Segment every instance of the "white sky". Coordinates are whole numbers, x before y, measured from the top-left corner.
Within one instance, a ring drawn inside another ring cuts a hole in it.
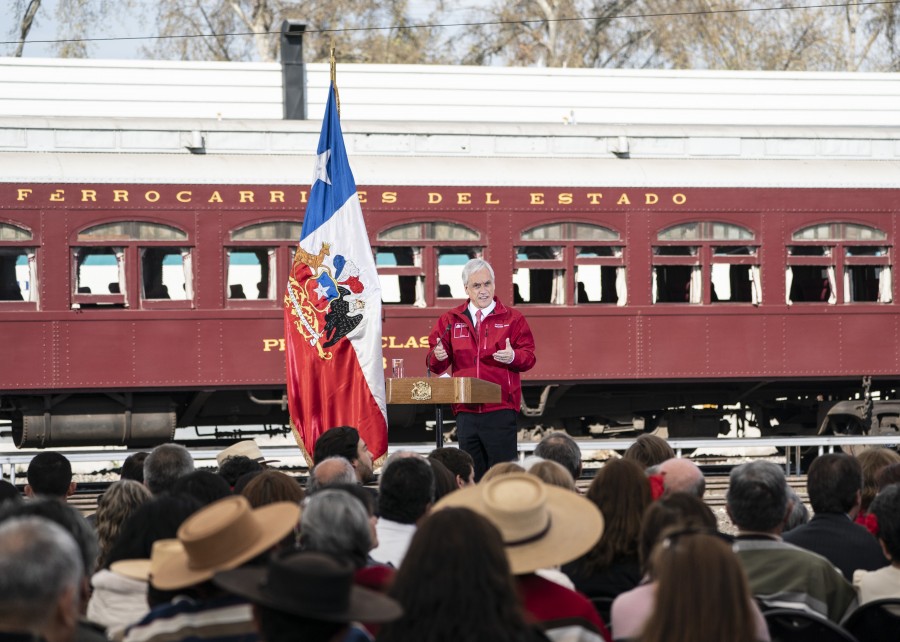
[[[55,39],[57,35],[55,16],[57,0],[43,0],[42,4],[23,50],[23,57],[54,57],[53,44],[34,41]],[[142,46],[150,44],[150,40],[116,40],[91,43],[89,56],[93,58],[108,59],[132,59],[140,57],[140,50]],[[111,16],[106,30],[99,28],[94,32],[85,35],[98,38],[155,36],[155,30],[144,27],[140,20],[127,15]],[[0,42],[14,41],[17,34],[11,33],[14,23],[14,0],[0,0]],[[488,5],[488,0],[454,0],[452,8],[445,9],[446,20],[452,22],[464,19],[472,7]],[[409,0],[410,16],[413,21],[425,21],[437,0]],[[15,50],[15,42],[0,45],[0,56],[11,55]],[[150,3],[154,0],[143,0]]]

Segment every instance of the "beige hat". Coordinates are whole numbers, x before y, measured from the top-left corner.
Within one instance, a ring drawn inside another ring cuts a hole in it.
[[[110,565],[110,570],[115,573],[132,579],[146,581],[150,578],[163,562],[177,552],[183,552],[184,548],[179,539],[162,539],[153,542],[150,559],[128,559],[115,562]]]
[[[435,506],[435,511],[450,506],[468,508],[488,518],[500,531],[513,574],[519,575],[554,566],[576,559],[590,550],[603,534],[604,522],[601,512],[593,502],[569,490],[545,484],[535,476],[523,473],[510,473],[473,486],[467,487],[444,496]]]
[[[217,464],[221,466],[228,457],[243,456],[260,463],[277,463],[279,460],[267,460],[264,456],[254,440],[243,440],[233,444],[219,453],[216,457]]]
[[[254,510],[244,496],[230,496],[217,501],[196,512],[183,523],[177,533],[182,549],[175,551],[153,571],[150,580],[154,587],[163,590],[174,590],[194,585],[212,578],[216,572],[235,568],[268,550],[289,534],[298,523],[300,515],[299,505],[291,502],[276,502]]]

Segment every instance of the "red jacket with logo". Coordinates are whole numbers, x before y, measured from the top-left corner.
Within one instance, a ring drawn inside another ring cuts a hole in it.
[[[448,355],[448,360],[438,361],[430,351],[428,362],[429,369],[436,374],[441,374],[452,365],[452,375],[460,377],[473,377],[498,384],[502,391],[500,403],[478,404],[454,404],[453,409],[454,415],[461,411],[482,413],[506,409],[520,411],[521,393],[520,373],[531,369],[535,363],[533,335],[523,315],[516,310],[505,306],[495,297],[495,307],[489,315],[483,318],[477,336],[473,322],[465,312],[469,301],[442,314],[429,336],[429,348],[433,351],[439,337]],[[493,359],[494,353],[505,348],[508,337],[515,353],[513,361],[507,365]]]

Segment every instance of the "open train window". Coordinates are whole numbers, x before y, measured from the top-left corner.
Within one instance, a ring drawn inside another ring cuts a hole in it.
[[[891,247],[885,244],[887,233],[880,229],[855,223],[827,222],[799,229],[792,234],[792,244],[787,245],[786,286],[786,301],[789,305],[796,303],[818,303],[835,304],[839,301],[846,304],[859,303],[892,303]]]
[[[563,221],[533,227],[523,231],[515,250],[516,256],[513,279],[513,304],[583,305],[596,304],[625,305],[627,298],[624,259],[624,249],[619,232],[599,225],[574,221]]]
[[[483,248],[480,244],[481,235],[478,231],[457,223],[428,221],[407,223],[382,230],[377,234],[373,250],[382,290],[382,301],[388,305],[409,305],[420,307],[445,303],[449,299],[462,299],[466,298],[461,277],[463,267],[469,259],[483,257]]]
[[[286,282],[291,264],[298,245],[302,229],[302,221],[294,220],[261,221],[235,229],[230,232],[231,243],[225,249],[225,300],[228,307],[240,308],[273,307],[276,302],[278,285]]]
[[[18,304],[24,309],[34,309],[38,299],[36,248],[26,246],[33,242],[33,235],[28,229],[8,223],[0,223],[0,302],[4,309],[13,308]]]
[[[125,220],[100,224],[81,230],[76,237],[77,246],[72,248],[73,275],[73,307],[128,307],[130,302],[140,300],[142,307],[190,307],[193,296],[191,248],[186,246],[188,234],[173,226],[147,221]]]
[[[275,270],[275,263],[277,254],[275,248],[266,248],[242,247],[240,248],[227,248],[227,299],[232,300],[261,300],[274,299],[275,295],[274,288],[275,282],[272,276]]]
[[[751,243],[755,240],[755,233],[746,227],[721,221],[692,221],[661,230],[656,237],[658,242],[653,248],[653,268],[652,299],[654,303],[721,304],[730,303],[742,303],[759,304],[761,299],[760,267],[757,245]]]

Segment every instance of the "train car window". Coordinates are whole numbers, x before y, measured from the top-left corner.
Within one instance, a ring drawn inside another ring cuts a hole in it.
[[[229,300],[265,300],[274,299],[275,295],[274,288],[275,281],[273,277],[276,266],[277,248],[264,248],[242,247],[240,248],[226,248],[227,258],[227,264],[226,295]]]
[[[620,246],[575,247],[575,285],[574,300],[576,305],[589,304],[604,304],[624,306],[627,300],[625,269],[623,262],[624,248]]]
[[[880,246],[845,246],[844,271],[843,275],[844,279],[844,303],[865,302],[892,303],[892,275],[890,263],[890,251],[888,247]]]
[[[565,277],[566,273],[563,262],[564,250],[563,246],[524,246],[516,248],[516,264],[513,275],[514,293],[514,304],[544,304],[563,305],[566,301]]]
[[[470,259],[480,257],[481,253],[479,248],[435,247],[438,262],[437,267],[438,273],[436,298],[448,298],[465,299],[466,295],[462,279],[462,270],[464,266]]]
[[[725,222],[713,221],[694,221],[665,228],[657,234],[657,241],[667,244],[653,246],[653,266],[652,299],[654,303],[678,303],[701,304],[740,303],[759,304],[761,299],[760,269],[757,246],[745,243],[756,239],[755,232],[745,227]]]
[[[38,298],[36,252],[34,248],[0,248],[0,302],[37,302]]]
[[[124,241],[128,240],[151,241],[186,240],[188,234],[178,229],[170,226],[154,223],[135,221],[121,221],[91,227],[80,232],[76,238],[80,241]]]
[[[853,223],[831,222],[807,227],[796,231],[792,234],[792,239],[796,241],[877,241],[886,240],[887,232],[872,227]]]
[[[231,240],[236,241],[282,240],[299,243],[302,227],[302,221],[274,221],[255,224],[240,228],[231,232]]]
[[[481,232],[461,224],[449,222],[430,222],[422,221],[395,226],[379,231],[376,235],[373,249],[382,289],[382,301],[388,305],[411,305],[417,307],[436,304],[439,299],[465,298],[461,275],[462,268],[469,259],[483,257],[483,248],[476,244],[481,238]]]
[[[515,248],[516,257],[513,279],[513,304],[541,304],[564,305],[570,302],[576,305],[602,304],[625,305],[627,298],[623,247],[620,233],[607,227],[574,221],[563,221],[534,227],[523,231],[520,237],[522,244]]]
[[[155,247],[141,248],[141,259],[142,297],[147,300],[162,300],[185,301],[193,298],[193,286],[191,276],[191,254],[189,249],[185,248]]]
[[[11,241],[15,242],[32,240],[33,236],[30,230],[28,230],[19,226],[5,223],[0,223],[0,241]]]
[[[446,222],[439,223],[429,222],[419,222],[396,226],[378,233],[376,237],[377,241],[409,241],[413,240],[434,241],[480,241],[480,232],[462,225]]]
[[[417,307],[425,307],[424,272],[422,268],[422,247],[378,247],[373,250],[382,290],[382,299],[384,304],[394,304],[413,305]]]
[[[710,293],[710,303],[751,303],[757,306],[761,301],[760,267],[758,261],[758,248],[754,246],[737,245],[733,246],[713,246],[709,285]]]
[[[652,302],[657,303],[688,303],[697,304],[702,303],[702,272],[699,260],[700,246],[655,246],[653,250],[654,262],[652,277]],[[689,225],[684,225],[678,227],[682,234],[679,240],[683,240],[685,234],[695,239],[696,235]],[[697,230],[701,227],[697,223]]]
[[[73,249],[74,274],[75,274],[73,299],[77,307],[93,307],[104,306],[123,307],[126,302],[125,294],[126,288],[125,247],[81,247]]]
[[[839,301],[845,304],[860,303],[892,303],[891,247],[883,244],[889,235],[883,230],[861,224],[832,221],[802,228],[792,234],[791,239],[799,244],[787,246],[786,285],[786,303],[820,303],[835,304]]]

